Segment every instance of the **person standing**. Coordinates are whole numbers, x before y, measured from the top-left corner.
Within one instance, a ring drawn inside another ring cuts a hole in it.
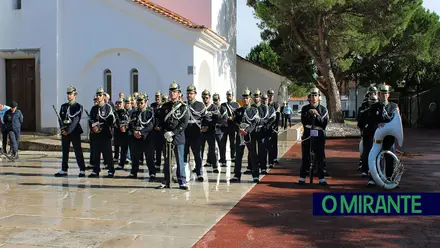
[[[184,162],[186,165],[189,161],[190,148],[194,157],[195,165],[195,169],[192,171],[195,172],[197,176],[197,181],[202,182],[204,181],[202,169],[202,160],[201,147],[202,137],[201,130],[202,120],[205,115],[206,109],[203,103],[196,100],[197,91],[195,85],[189,85],[186,90],[187,92],[187,106],[189,119],[185,131],[185,137],[191,137],[186,139],[184,153]]]
[[[259,182],[259,170],[257,161],[256,144],[255,139],[251,139],[251,135],[259,121],[259,116],[257,108],[251,106],[251,102],[252,100],[250,91],[247,88],[242,94],[244,105],[235,111],[235,116],[234,121],[238,127],[239,131],[239,135],[237,135],[236,142],[237,155],[236,158],[233,178],[231,178],[230,182],[235,183],[239,183],[241,180],[242,159],[244,154],[245,145],[248,149],[249,155],[249,162],[254,182]]]
[[[226,108],[223,104],[222,106],[220,100],[220,96],[218,93],[214,93],[212,97],[214,105],[216,105],[220,111],[220,115],[219,119],[216,124],[215,131],[215,139],[216,139],[219,151],[219,155],[220,159],[219,161],[221,165],[221,167],[225,167],[227,166],[226,157],[226,143],[223,143],[222,141],[224,134],[224,130],[226,129],[227,125],[228,117],[228,113]]]
[[[139,170],[139,163],[141,154],[145,154],[146,161],[148,168],[150,177],[149,180],[151,182],[155,181],[156,173],[153,157],[153,142],[151,132],[155,124],[154,112],[149,108],[148,103],[148,96],[143,94],[139,94],[137,100],[137,110],[132,113],[130,119],[130,124],[129,131],[131,152],[133,157],[131,173],[128,176],[128,178],[136,178]]]
[[[279,125],[281,118],[281,112],[280,105],[278,102],[274,101],[274,90],[270,88],[267,92],[268,100],[268,106],[272,107],[276,112],[276,119],[270,129],[271,133],[269,137],[268,146],[269,146],[268,151],[268,160],[269,168],[273,168],[274,164],[278,164],[278,135]]]
[[[211,103],[211,95],[209,91],[205,89],[202,93],[202,97],[205,109],[206,109],[205,115],[202,121],[202,126],[201,130],[202,134],[202,143],[201,154],[205,153],[204,152],[204,148],[206,143],[208,143],[207,164],[213,167],[213,173],[219,173],[218,167],[218,163],[216,154],[215,149],[216,149],[215,142],[215,127],[218,120],[220,116],[219,110],[217,106]]]
[[[104,91],[102,87],[96,91],[96,95],[98,104],[92,107],[90,113],[90,118],[89,125],[94,135],[94,154],[91,155],[94,156],[94,165],[93,172],[88,176],[91,178],[98,178],[101,170],[100,165],[100,156],[102,152],[104,158],[104,162],[108,162],[108,177],[113,179],[115,171],[112,158],[111,142],[112,138],[112,128],[115,122],[115,118],[112,106],[104,102]]]
[[[378,90],[378,102],[372,104],[368,111],[367,118],[366,130],[368,135],[370,135],[372,141],[375,133],[378,128],[382,128],[385,124],[390,122],[394,117],[394,112],[399,111],[398,104],[388,101],[390,94],[390,86],[385,84],[379,85]],[[392,176],[394,169],[394,159],[388,154],[384,154],[385,162],[385,175],[388,179]],[[395,137],[389,135],[385,136],[382,142],[382,150],[389,150],[395,152],[393,147],[395,142]],[[366,155],[367,159],[363,161],[363,166],[369,167],[368,161],[368,157],[371,147],[370,146],[366,147],[365,146],[363,151]],[[372,187],[376,185],[373,179],[370,174],[369,180],[366,186],[368,187]],[[364,150],[366,148],[369,150]]]
[[[222,146],[226,147],[227,141],[229,137],[230,152],[230,154],[231,162],[235,163],[236,149],[235,151],[236,147],[235,140],[236,142],[238,128],[234,122],[235,112],[240,106],[238,103],[233,101],[233,94],[231,90],[227,90],[226,96],[227,102],[220,104],[225,107],[227,111],[227,122],[223,131],[224,134],[222,140],[223,143]],[[226,162],[226,158],[221,158],[219,159]]]
[[[261,103],[258,109],[260,116],[260,122],[259,126],[261,126],[260,131],[260,136],[261,142],[259,143],[258,152],[259,161],[260,165],[261,173],[263,175],[267,174],[268,154],[271,148],[270,139],[272,136],[273,131],[272,128],[276,120],[276,112],[274,108],[268,104],[268,95],[264,93],[261,96]]]
[[[301,119],[304,129],[301,146],[302,150],[302,162],[300,172],[300,178],[298,182],[299,185],[305,184],[305,179],[310,166],[310,149],[312,149],[315,155],[315,162],[320,185],[324,186],[328,185],[325,179],[324,164],[323,164],[325,145],[325,130],[329,120],[327,108],[319,104],[319,97],[320,93],[317,88],[313,88],[310,93],[311,97],[310,103],[302,108],[301,113]],[[318,135],[312,137],[315,132]]]
[[[58,177],[64,177],[68,175],[68,164],[70,147],[70,143],[72,143],[77,163],[80,170],[78,177],[85,177],[85,165],[82,147],[81,146],[81,135],[83,132],[80,122],[82,116],[83,110],[83,106],[76,101],[77,95],[78,94],[76,88],[72,86],[67,88],[67,103],[62,104],[60,108],[60,120],[62,151],[62,169],[53,176]]]
[[[369,169],[368,166],[368,156],[373,144],[374,129],[372,127],[368,128],[368,124],[370,116],[369,117],[369,112],[372,105],[377,102],[377,88],[373,86],[370,86],[363,102],[359,110],[357,127],[361,129],[362,143],[362,149],[363,153],[361,156],[361,161],[360,163],[362,172],[361,175],[363,177],[367,177]]]
[[[20,138],[21,130],[21,126],[23,122],[23,116],[22,112],[18,108],[18,104],[15,100],[10,105],[11,108],[5,112],[3,119],[4,122],[5,132],[9,137],[11,144],[11,151],[12,149],[11,157],[15,160],[19,158],[18,154],[18,150]],[[3,147],[6,147],[7,143],[7,139],[3,138]]]
[[[160,172],[160,168],[162,161],[162,156],[164,143],[164,139],[159,127],[158,126],[158,121],[157,121],[160,115],[160,112],[162,108],[161,93],[160,91],[157,91],[155,95],[155,102],[151,104],[151,108],[153,109],[155,115],[155,119],[156,119],[154,128],[152,132],[152,136],[154,141],[154,150],[153,155],[156,168],[156,171]]]
[[[164,134],[167,150],[171,147],[176,159],[177,169],[177,177],[180,189],[187,190],[188,188],[186,178],[186,173],[184,163],[185,138],[185,130],[188,124],[189,115],[188,112],[187,105],[179,101],[179,97],[181,93],[181,88],[175,81],[169,86],[170,100],[162,106],[163,110],[161,114],[159,126]],[[170,164],[171,156],[173,156],[171,151],[166,153],[164,168],[165,179],[158,188],[161,189],[166,188],[170,188],[170,183],[171,175]]]
[[[5,139],[7,139],[7,135],[5,130],[3,118],[5,113],[10,109],[10,107],[6,105],[0,104],[0,129],[2,136],[2,140]],[[6,148],[6,146],[3,146],[3,143],[6,141],[2,141],[2,152],[6,154],[7,153]]]
[[[292,117],[293,111],[291,107],[289,106],[287,102],[285,102],[285,105],[283,109],[284,117],[284,129],[287,129],[287,120],[289,123],[289,127],[293,126],[292,125]]]

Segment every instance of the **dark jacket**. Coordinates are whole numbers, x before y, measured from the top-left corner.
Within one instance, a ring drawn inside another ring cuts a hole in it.
[[[187,106],[186,104],[178,101],[174,102],[170,101],[163,104],[160,118],[159,122],[159,126],[164,134],[166,132],[171,131],[174,133],[173,140],[173,145],[180,145],[185,144],[185,129],[187,128],[189,117]],[[168,113],[173,112],[170,114]]]
[[[303,139],[304,139],[310,136],[310,131],[313,126],[313,125],[318,128],[323,130],[319,132],[319,136],[324,138],[325,134],[324,130],[325,130],[329,120],[328,112],[326,108],[324,106],[320,105],[319,104],[315,107],[310,104],[307,105],[302,107],[301,114],[301,123],[303,124],[304,130],[303,135]],[[309,111],[313,109],[317,109],[318,113],[317,115],[312,115]]]
[[[82,116],[83,110],[83,106],[76,102],[72,104],[66,103],[62,104],[60,108],[60,115],[62,123],[60,123],[60,128],[64,127],[68,134],[73,135],[80,135],[84,132],[80,124],[80,121]]]
[[[139,131],[141,133],[142,137],[143,140],[147,139],[148,136],[153,129],[155,125],[155,119],[154,114],[151,108],[147,107],[143,110],[139,110],[134,111],[131,113],[130,122],[130,130],[129,135],[134,135],[134,131]]]
[[[234,121],[236,125],[238,130],[241,123],[245,123],[249,125],[246,129],[245,127],[246,133],[247,131],[246,139],[250,139],[248,137],[255,129],[259,121],[258,111],[257,108],[250,106],[245,106],[241,107],[235,111],[235,116]]]
[[[4,116],[4,123],[5,131],[13,131],[20,132],[21,130],[21,126],[23,122],[23,116],[22,112],[18,109],[13,113],[11,109],[10,108],[9,110],[7,110]]]
[[[215,130],[216,124],[220,118],[220,112],[217,105],[213,104],[208,105],[210,106],[206,106],[206,110],[204,118],[202,120],[202,127],[206,127],[209,129],[205,132],[208,134],[215,133]]]
[[[229,128],[236,129],[237,126],[236,125],[234,122],[235,115],[235,111],[239,109],[240,107],[240,105],[236,102],[234,102],[230,101],[232,102],[227,102],[220,104],[225,107],[227,111],[227,117],[230,117],[232,118],[232,120],[228,120],[230,119],[228,118],[226,127],[229,129]]]
[[[101,130],[99,133],[93,133],[93,135],[102,136],[109,137],[107,138],[112,138],[112,129],[114,125],[115,121],[115,117],[114,114],[113,109],[110,104],[105,104],[101,106],[100,105],[96,105],[91,108],[90,115],[89,126],[91,130],[92,128],[92,124],[95,123],[99,123],[98,125]]]
[[[189,137],[197,137],[201,135],[201,131],[202,121],[205,116],[206,110],[206,109],[203,103],[199,101],[195,101],[191,102],[188,102],[187,105],[189,118],[188,120],[188,124],[185,131],[185,135]]]

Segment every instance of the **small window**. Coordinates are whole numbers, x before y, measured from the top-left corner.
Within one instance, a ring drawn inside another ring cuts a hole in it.
[[[299,104],[302,105],[305,103],[302,101],[300,101]]]
[[[138,75],[138,70],[136,69],[132,69],[130,73],[130,80],[131,84],[130,87],[131,93],[140,91],[139,90]]]
[[[110,96],[111,99],[112,95],[112,74],[111,70],[107,69],[104,72],[104,88],[105,92],[107,92]]]
[[[19,10],[20,9],[22,8],[22,1],[20,0],[15,0],[15,9]]]

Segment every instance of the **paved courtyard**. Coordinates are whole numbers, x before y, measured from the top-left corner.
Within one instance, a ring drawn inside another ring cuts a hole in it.
[[[69,178],[56,178],[52,175],[60,169],[61,152],[42,152],[22,151],[20,155],[20,160],[16,162],[8,162],[4,159],[0,161],[0,247],[163,247],[191,247],[225,215],[254,185],[250,175],[245,175],[241,184],[229,184],[230,172],[230,163],[218,174],[213,174],[211,168],[204,168],[205,183],[195,182],[193,177],[189,184],[190,191],[179,190],[176,183],[173,189],[163,190],[155,189],[163,175],[158,173],[158,183],[149,183],[145,178],[135,179],[125,179],[129,172],[117,171],[115,179],[101,178],[97,179],[79,178],[75,160],[70,158]],[[280,142],[280,156],[294,143]]]

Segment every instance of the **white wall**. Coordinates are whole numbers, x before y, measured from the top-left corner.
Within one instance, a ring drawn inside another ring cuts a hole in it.
[[[15,10],[13,5],[14,1],[6,0],[0,1],[0,50],[39,49],[41,54],[40,61],[40,72],[42,76],[40,80],[41,85],[44,85],[44,90],[36,93],[41,95],[41,106],[35,106],[39,109],[52,109],[51,104],[58,105],[57,99],[53,97],[57,95],[57,68],[56,64],[57,58],[57,41],[56,37],[57,23],[57,1],[51,0],[22,0],[22,10]],[[52,112],[41,117],[41,124],[43,127],[56,125],[56,116]],[[5,85],[1,86],[0,91],[5,92]]]
[[[236,96],[239,94],[236,90],[237,86],[237,60],[236,56],[237,32],[236,28],[237,26],[237,0],[211,0],[211,29],[226,39],[226,40],[230,45],[229,50],[216,53],[216,59],[215,61],[217,70],[214,71],[215,81],[217,85],[220,84],[225,85],[225,88],[232,89]]]
[[[5,63],[5,59],[1,58],[0,59],[0,104],[10,104],[6,102],[6,82]]]
[[[262,93],[265,92],[271,87],[275,92],[274,96],[278,96],[278,89],[285,78],[277,74],[271,72],[239,58],[237,62],[237,77],[238,81],[237,86],[237,99],[240,99],[243,91],[247,88],[253,92],[257,87]]]
[[[204,25],[211,28],[211,0],[149,0],[180,15],[199,25]]]

